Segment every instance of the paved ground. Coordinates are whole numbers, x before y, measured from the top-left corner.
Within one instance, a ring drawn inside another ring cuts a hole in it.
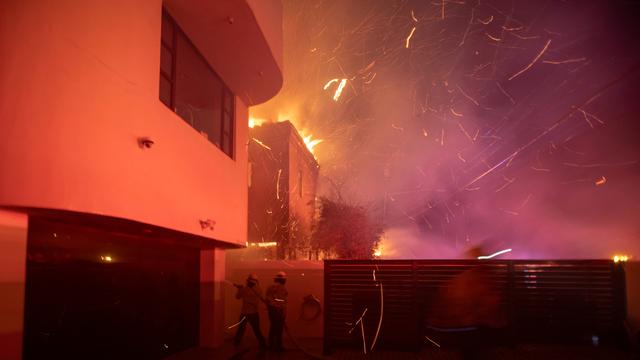
[[[513,348],[501,347],[486,349],[477,355],[474,359],[515,359],[519,360],[548,359],[576,360],[593,359],[622,359],[639,359],[620,349],[601,347],[558,345],[519,345]],[[295,347],[293,343],[285,343],[286,351],[281,353],[268,352],[260,353],[256,344],[250,343],[237,349],[229,342],[219,349],[207,349],[203,348],[193,349],[170,357],[165,360],[253,359],[282,360],[322,359],[321,352],[322,344],[320,340],[304,340],[300,345],[304,347],[304,351]],[[373,353],[365,355],[360,351],[355,350],[345,350],[337,351],[324,359],[347,360],[353,359],[392,360],[398,359],[417,360],[453,360],[464,359],[458,350],[452,349],[446,349],[426,346],[419,352],[374,351]]]

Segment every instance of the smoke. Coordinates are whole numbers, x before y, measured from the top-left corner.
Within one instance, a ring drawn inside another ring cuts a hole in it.
[[[458,247],[452,244],[436,239],[423,238],[420,232],[416,227],[409,226],[400,228],[391,228],[386,230],[378,246],[382,251],[381,258],[386,259],[412,259],[435,258],[451,259],[454,258],[463,258],[464,252],[462,249],[462,244]]]
[[[459,257],[469,246],[480,244],[490,252],[512,247],[506,258],[610,258],[615,252],[640,256],[640,142],[635,138],[639,132],[640,96],[640,50],[636,44],[640,32],[635,24],[640,4],[621,1],[514,2],[497,0],[489,1],[447,2],[444,11],[439,4],[422,1],[309,1],[285,0],[285,84],[280,94],[268,103],[251,109],[252,116],[275,119],[287,118],[313,136],[324,140],[314,151],[321,166],[321,195],[340,196],[348,201],[368,205],[374,217],[386,227],[386,244],[393,257],[424,258]],[[335,88],[322,89],[333,78],[349,79],[338,101],[333,100]]]

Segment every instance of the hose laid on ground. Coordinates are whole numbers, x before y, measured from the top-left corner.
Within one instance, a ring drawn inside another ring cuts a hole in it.
[[[326,359],[324,356],[311,353],[298,343],[297,339],[290,333],[290,332],[287,324],[285,320],[284,327],[285,333],[286,333],[296,347],[306,355],[312,358],[317,359]]]

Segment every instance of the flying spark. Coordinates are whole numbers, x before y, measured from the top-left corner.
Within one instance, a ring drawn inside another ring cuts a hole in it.
[[[418,19],[415,17],[414,12],[415,11],[411,10],[411,17],[414,22],[418,22]]]
[[[240,321],[235,324],[232,325],[227,327],[227,329],[231,329],[241,324],[246,320],[246,316],[243,316]]]
[[[340,81],[341,80],[336,78],[331,80],[330,80],[324,85],[323,90],[327,90],[333,83],[336,83]]]
[[[496,84],[500,91],[509,99],[512,104],[515,104],[515,101],[511,95],[509,95],[501,85],[499,82],[496,82]]]
[[[510,249],[505,249],[494,253],[490,255],[484,256],[478,256],[477,259],[482,260],[486,259],[490,259],[494,257],[502,254],[507,253],[512,251],[512,249],[508,248]]]
[[[491,23],[494,19],[495,18],[491,15],[487,20],[484,20],[478,19],[479,22],[485,25],[487,25]]]
[[[440,345],[431,339],[427,336],[425,334],[425,338],[429,341],[435,345],[439,348],[441,347]]]
[[[501,42],[502,40],[502,39],[495,37],[488,33],[485,33],[486,36],[490,39],[497,42]]]
[[[476,141],[475,140],[475,139],[470,136],[470,135],[459,121],[457,124],[460,129],[468,139],[472,142]]]
[[[542,63],[551,64],[563,64],[579,62],[585,61],[588,59],[585,57],[581,57],[583,58],[578,58],[565,60],[561,61],[554,61],[546,60],[542,61]]]
[[[477,106],[479,106],[479,102],[470,96],[458,85],[456,85],[457,88],[462,94],[464,96],[473,103]]]
[[[450,112],[455,116],[459,117],[463,117],[463,114],[461,113],[456,112],[453,108],[450,108]]]
[[[363,350],[365,355],[367,352],[366,341],[364,332],[363,319],[369,308],[365,308],[360,318],[354,323],[353,322],[354,327],[349,330],[349,334],[353,333],[352,332],[358,325],[359,323],[360,327],[362,336],[363,344]],[[348,323],[348,325],[352,325],[350,324]]]
[[[377,75],[377,73],[373,73],[373,74],[370,79],[364,82],[364,84],[368,85],[371,84],[372,80],[373,81]]]
[[[416,29],[416,27],[414,26],[408,36],[405,41],[405,48],[409,48],[410,44],[410,41]]]
[[[261,146],[266,149],[271,150],[272,150],[271,148],[259,140],[255,138],[252,138],[253,142],[254,141]]]
[[[373,273],[373,277],[374,281],[376,281],[380,289],[380,313],[379,320],[376,332],[372,341],[372,343],[370,349],[372,351],[377,341],[381,328],[383,318],[384,310],[384,298],[383,287],[382,282],[377,280],[375,274],[376,270],[374,270]],[[377,264],[376,267],[377,269]]]
[[[334,101],[338,101],[339,98],[347,82],[347,78],[343,78],[340,82],[334,94],[333,99]]]
[[[282,171],[282,169],[279,169],[278,171],[276,187],[276,196],[279,201],[280,198],[279,194],[280,192],[280,182]]]
[[[543,48],[533,60],[524,68],[510,77],[509,78],[508,80],[511,80],[517,77],[526,71],[534,65],[542,56],[545,53],[551,42],[551,39],[549,39]]]

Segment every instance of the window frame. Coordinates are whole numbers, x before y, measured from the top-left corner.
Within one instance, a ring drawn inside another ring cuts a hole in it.
[[[179,55],[177,50],[178,42],[178,38],[180,35],[185,42],[204,63],[213,76],[222,86],[222,92],[218,95],[220,100],[219,124],[220,138],[218,139],[206,139],[213,145],[235,161],[236,101],[235,95],[221,77],[215,70],[167,10],[163,6],[161,15],[160,60],[161,64],[159,72],[159,100],[175,114],[188,124],[194,130],[199,133],[201,131],[190,124],[189,122],[177,113],[175,107],[176,91],[177,59]],[[171,75],[164,72],[162,66],[162,53],[165,48],[171,55]],[[162,98],[162,80],[164,79],[170,84],[169,101],[168,105]],[[165,20],[171,24],[171,44],[167,43],[162,36]],[[225,121],[225,114],[229,119],[229,128],[228,130]],[[225,149],[225,136],[228,136],[228,149]],[[211,120],[215,121],[216,113]],[[219,146],[215,141],[219,139]],[[227,109],[227,100],[230,104]]]

